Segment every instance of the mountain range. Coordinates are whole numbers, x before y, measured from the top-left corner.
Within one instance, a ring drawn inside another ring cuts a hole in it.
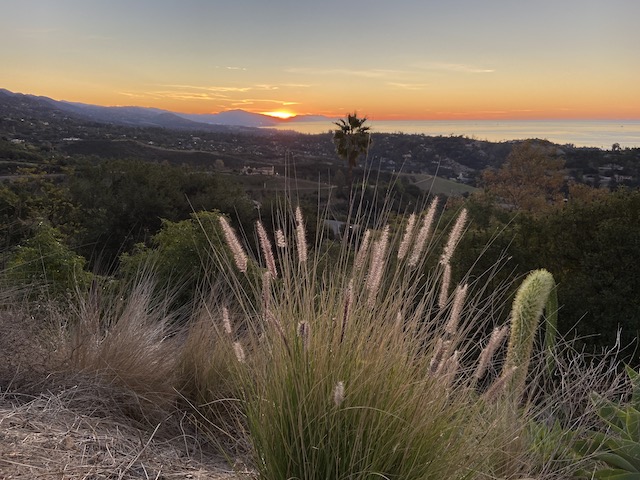
[[[187,114],[152,108],[132,106],[114,106],[108,107],[74,102],[55,100],[48,97],[17,93],[0,88],[0,115],[11,113],[22,113],[58,115],[69,116],[81,120],[120,125],[144,127],[155,127],[184,130],[227,131],[241,129],[250,129],[262,127],[273,127],[301,122],[318,121],[325,121],[330,122],[334,120],[328,117],[311,115],[303,115],[285,119],[239,110],[233,110],[212,114]]]

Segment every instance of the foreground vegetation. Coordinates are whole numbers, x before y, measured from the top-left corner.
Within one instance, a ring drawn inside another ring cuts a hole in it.
[[[280,204],[268,231],[260,221],[242,238],[224,215],[215,212],[193,216],[192,222],[181,224],[182,235],[168,235],[156,244],[169,250],[141,250],[137,258],[123,262],[133,273],[118,280],[95,277],[66,301],[33,293],[29,288],[8,293],[4,315],[10,325],[33,329],[30,343],[2,345],[11,367],[1,372],[2,397],[17,413],[22,394],[35,398],[66,391],[57,397],[81,412],[134,424],[148,442],[179,437],[185,445],[214,445],[216,453],[244,460],[250,469],[238,464],[238,474],[268,479],[572,478],[621,478],[613,474],[637,475],[638,423],[638,380],[635,371],[624,372],[613,356],[593,358],[575,352],[567,341],[554,342],[554,277],[544,269],[530,273],[522,283],[512,305],[507,282],[499,280],[500,262],[476,276],[451,277],[457,251],[469,217],[466,208],[440,217],[437,198],[414,214],[399,218],[387,212],[367,221],[368,211],[356,212],[351,223],[371,228],[353,228],[336,244],[294,204]],[[166,277],[186,278],[178,272],[162,272],[163,260],[174,257],[185,263],[194,285],[181,291],[179,282],[163,282]],[[119,462],[118,478],[141,476],[140,451]],[[90,401],[73,403],[72,391],[90,392]],[[537,342],[538,325],[546,332],[544,345]],[[107,475],[81,465],[77,471]],[[2,469],[14,464],[0,459]]]
[[[594,189],[565,174],[563,155],[546,141],[514,144],[503,163],[481,173],[481,190],[464,189],[465,198],[453,195],[455,183],[435,177],[387,174],[359,167],[348,150],[337,149],[349,166],[349,179],[340,170],[327,172],[327,182],[295,180],[296,161],[287,155],[283,177],[245,176],[239,184],[221,162],[208,170],[128,159],[47,156],[29,146],[4,143],[9,178],[0,188],[2,302],[0,330],[0,473],[36,477],[59,473],[65,478],[153,478],[186,474],[220,479],[221,469],[264,479],[583,478],[637,479],[640,474],[640,382],[633,342],[638,340],[637,275],[628,267],[640,253],[638,191]],[[37,432],[20,440],[25,424]],[[25,445],[47,454],[27,456]],[[367,155],[368,136],[356,153]]]

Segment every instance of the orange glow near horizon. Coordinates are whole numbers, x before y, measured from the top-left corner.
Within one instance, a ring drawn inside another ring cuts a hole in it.
[[[286,119],[291,118],[297,116],[295,115],[297,114],[286,111],[272,111],[268,112],[260,112],[261,114],[274,117],[281,119]]]
[[[392,95],[382,87],[373,88],[371,95],[366,95],[361,91],[336,94],[333,90],[325,91],[317,89],[312,92],[293,93],[278,102],[286,103],[295,100],[296,108],[270,110],[268,104],[274,101],[248,98],[245,92],[225,93],[230,99],[204,98],[196,95],[199,91],[175,88],[149,92],[125,87],[111,89],[103,85],[94,86],[72,85],[74,89],[62,81],[49,83],[45,89],[39,84],[27,82],[0,84],[0,88],[5,88],[14,92],[46,96],[54,99],[105,106],[136,106],[162,109],[177,113],[210,114],[239,109],[283,119],[287,119],[300,115],[321,115],[331,118],[342,118],[347,114],[356,111],[359,116],[368,118],[371,122],[393,120],[429,120],[442,121],[465,120],[537,120],[640,119],[640,98],[628,95],[628,88],[597,97],[591,90],[583,91],[539,93],[527,97],[523,91],[504,89],[498,92],[492,90],[478,91],[473,89],[453,91],[442,88],[435,94],[431,92],[396,92]]]

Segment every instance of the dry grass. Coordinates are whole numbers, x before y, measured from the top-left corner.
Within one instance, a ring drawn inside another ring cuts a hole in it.
[[[48,478],[69,479],[163,479],[180,478],[203,479],[225,479],[238,478],[222,457],[205,450],[200,438],[185,425],[181,433],[170,436],[166,433],[166,425],[160,424],[153,430],[136,428],[125,418],[114,416],[103,416],[104,399],[100,397],[101,392],[86,386],[74,386],[56,393],[43,393],[34,397],[5,393],[0,396],[0,479],[43,479]],[[181,425],[176,419],[168,418],[167,423]]]
[[[26,306],[0,314],[0,479],[35,479],[56,478],[67,479],[132,478],[161,479],[180,478],[203,479],[240,478],[234,473],[243,471],[241,464],[230,466],[218,448],[193,420],[193,411],[186,408],[176,388],[178,365],[182,346],[193,346],[179,336],[165,338],[159,325],[167,325],[158,318],[161,310],[152,308],[143,291],[132,291],[128,301],[117,307],[100,308],[94,303],[79,303],[80,318],[73,322],[73,313],[68,313],[68,323],[61,322],[64,313],[51,304],[40,312],[30,312]]]

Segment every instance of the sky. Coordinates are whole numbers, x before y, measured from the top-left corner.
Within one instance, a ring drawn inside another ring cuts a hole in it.
[[[279,112],[341,116],[354,111],[371,119],[640,119],[640,0],[371,0],[365,1],[303,0],[0,0],[0,88],[64,100],[110,106],[137,105],[187,113],[214,113],[235,109],[262,113]]]

